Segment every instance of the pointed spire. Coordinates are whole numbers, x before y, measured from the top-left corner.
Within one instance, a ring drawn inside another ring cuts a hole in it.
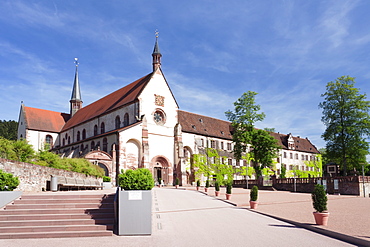
[[[75,62],[76,66],[74,82],[73,89],[72,93],[71,100],[81,100],[81,95],[79,83],[78,72],[78,58],[75,58]]]
[[[158,33],[157,29],[155,33],[156,40],[154,48],[152,55],[153,59],[153,72],[160,68],[161,64],[161,60],[162,54],[161,56],[160,50],[158,44],[159,31]]]
[[[78,73],[78,58],[75,58],[76,69],[75,74],[74,83],[71,97],[70,104],[70,111],[71,117],[80,109],[82,108],[82,102],[80,89]]]

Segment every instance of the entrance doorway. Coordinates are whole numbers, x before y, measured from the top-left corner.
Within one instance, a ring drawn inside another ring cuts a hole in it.
[[[154,178],[156,182],[160,183],[160,180],[162,180],[162,168],[160,167],[154,167]]]
[[[155,181],[155,182],[160,183],[162,180],[164,185],[172,184],[172,181],[170,181],[170,175],[171,171],[169,168],[169,167],[168,163],[166,159],[162,157],[156,157],[156,158],[154,161],[153,170],[153,174]]]
[[[108,169],[105,164],[99,162],[98,165],[99,167],[103,168],[105,175],[105,176],[109,176],[109,172]]]

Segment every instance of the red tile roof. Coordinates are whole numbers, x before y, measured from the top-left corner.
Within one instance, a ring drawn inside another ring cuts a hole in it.
[[[69,120],[63,128],[62,131],[68,130],[68,129],[73,127],[86,121],[94,118],[100,115],[105,114],[118,108],[133,102],[136,100],[143,89],[147,84],[152,77],[153,73],[147,75],[124,87],[84,107],[77,111],[73,117]]]
[[[185,132],[218,138],[232,140],[232,136],[230,132],[230,122],[200,115],[179,110],[178,113],[178,120],[182,127],[182,131]]]
[[[33,130],[39,130],[51,132],[60,132],[63,126],[64,126],[70,115],[66,113],[63,113],[46,110],[24,106],[25,119],[27,128]]]
[[[319,154],[320,153],[317,149],[307,138],[293,137],[295,149],[294,150],[298,151],[311,153],[315,153]],[[274,138],[278,140],[278,144],[284,148],[284,149],[288,149],[288,141],[289,135],[277,133],[271,133],[271,134]]]
[[[231,122],[217,119],[200,115],[179,110],[178,113],[178,120],[182,127],[182,131],[184,132],[224,139],[232,140],[232,136],[231,131],[232,129]],[[304,152],[315,153],[319,153],[316,147],[307,139],[302,138],[298,137],[293,137],[294,140],[295,150]],[[284,149],[288,149],[288,135],[277,133],[271,133],[272,136],[277,140],[279,145]]]

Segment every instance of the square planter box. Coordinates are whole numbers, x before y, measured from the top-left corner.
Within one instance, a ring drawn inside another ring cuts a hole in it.
[[[152,190],[136,190],[122,191],[119,189],[117,189],[117,227],[117,235],[151,235],[152,231]]]

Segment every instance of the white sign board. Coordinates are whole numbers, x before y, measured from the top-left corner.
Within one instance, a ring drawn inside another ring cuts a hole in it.
[[[142,200],[142,191],[129,191],[128,194],[128,200]]]

